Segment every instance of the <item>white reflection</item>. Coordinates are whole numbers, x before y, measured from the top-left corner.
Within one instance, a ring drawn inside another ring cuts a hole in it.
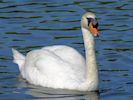
[[[53,89],[40,87],[38,86],[39,87],[32,85],[30,87],[28,86],[29,88],[27,92],[28,95],[32,95],[34,99],[41,100],[81,100],[79,99],[86,100],[100,100],[98,99],[99,97],[99,96],[97,92],[80,92],[76,91],[62,90]]]

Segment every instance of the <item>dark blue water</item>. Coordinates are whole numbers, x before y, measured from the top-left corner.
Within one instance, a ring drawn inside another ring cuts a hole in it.
[[[20,0],[1,0],[0,3],[0,100],[23,100],[27,99],[42,100],[133,100],[133,11],[132,0],[83,0]],[[20,77],[17,65],[12,62],[12,58],[11,47],[15,48],[24,54],[31,50],[40,48],[44,46],[51,45],[62,44],[74,47],[84,56],[84,49],[82,35],[80,29],[80,19],[82,14],[87,11],[92,11],[96,13],[100,26],[100,32],[101,34],[99,38],[96,38],[96,49],[97,61],[99,70],[100,82],[100,88],[99,86],[100,93],[91,92],[83,93],[72,91],[60,90],[56,90],[45,88],[35,86],[28,83]]]

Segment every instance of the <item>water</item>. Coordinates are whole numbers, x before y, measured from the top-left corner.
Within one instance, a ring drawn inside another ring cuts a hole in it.
[[[133,99],[133,71],[132,67],[133,57],[133,26],[132,28],[133,20],[132,21],[133,13],[133,4],[132,0],[105,0],[67,0],[33,0],[1,0],[0,3],[0,99],[3,100],[22,100],[26,99],[43,100],[106,100],[129,100]],[[100,93],[90,92],[84,93],[73,91],[60,90],[56,90],[34,86],[28,83],[20,77],[18,67],[12,62],[12,58],[11,47],[15,48],[24,54],[31,50],[43,47],[49,45],[62,44],[74,47],[84,56],[84,49],[81,31],[80,30],[80,18],[85,11],[92,11],[96,13],[100,26],[100,30],[101,36],[98,38],[96,38],[96,52],[100,78],[100,88],[99,86]]]

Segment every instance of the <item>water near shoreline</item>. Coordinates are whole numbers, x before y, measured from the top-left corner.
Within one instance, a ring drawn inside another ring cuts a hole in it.
[[[133,57],[133,29],[132,25],[133,23],[132,19],[133,15],[133,2],[130,0],[117,1],[115,0],[105,0],[107,1],[99,0],[61,0],[63,1],[55,0],[38,0],[40,1],[32,0],[1,0],[0,3],[0,100],[17,99],[22,100],[27,99],[48,100],[129,100],[133,99],[133,71],[132,67]],[[28,51],[40,48],[44,46],[51,45],[62,44],[74,47],[84,56],[84,49],[82,35],[80,29],[80,19],[82,14],[87,11],[92,11],[96,13],[100,26],[100,32],[101,34],[99,38],[96,38],[96,52],[100,78],[100,93],[90,92],[86,93],[82,93],[74,91],[58,90],[49,89],[35,86],[29,84],[19,76],[19,71],[17,66],[12,62],[12,58],[11,47],[15,48],[24,54],[26,54]]]

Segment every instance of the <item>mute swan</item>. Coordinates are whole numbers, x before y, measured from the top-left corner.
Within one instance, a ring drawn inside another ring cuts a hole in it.
[[[42,49],[30,51],[26,56],[26,57],[14,49],[12,49],[14,61],[14,63],[18,64],[22,77],[32,84],[41,86],[46,87],[60,89],[65,89],[83,91],[92,91],[97,90],[98,86],[98,72],[96,64],[95,52],[94,45],[94,36],[98,36],[98,32],[97,27],[98,29],[98,23],[96,19],[95,20],[95,16],[96,15],[91,12],[87,12],[82,16],[81,21],[81,27],[83,35],[85,50],[86,56],[86,60],[84,59],[80,53],[73,48],[68,46],[62,45],[58,45],[43,47]]]

